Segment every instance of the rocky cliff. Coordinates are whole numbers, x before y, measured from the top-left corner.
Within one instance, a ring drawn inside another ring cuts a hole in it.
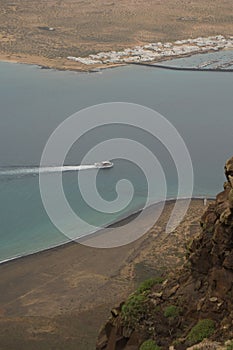
[[[224,191],[217,195],[215,202],[209,205],[201,219],[199,235],[187,244],[187,261],[182,269],[178,271],[175,277],[167,279],[151,279],[145,282],[123,303],[119,307],[112,310],[112,316],[100,332],[97,342],[96,350],[139,350],[175,349],[182,350],[201,342],[204,338],[208,338],[213,341],[210,346],[202,347],[204,349],[213,349],[217,348],[214,341],[222,342],[233,338],[233,157],[226,162],[225,173],[227,180],[224,184]],[[233,343],[229,343],[227,349],[233,349]]]

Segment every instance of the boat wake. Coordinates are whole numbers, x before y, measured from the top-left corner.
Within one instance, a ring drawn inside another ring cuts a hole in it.
[[[0,176],[7,176],[34,175],[38,175],[41,173],[49,173],[68,172],[84,170],[94,169],[98,168],[94,164],[93,165],[89,165],[69,166],[61,166],[41,167],[28,167],[0,168]]]

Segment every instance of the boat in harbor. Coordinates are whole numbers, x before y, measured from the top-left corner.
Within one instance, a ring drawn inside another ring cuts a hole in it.
[[[105,161],[103,161],[94,163],[95,167],[98,168],[102,169],[109,168],[113,167],[113,163],[111,161],[107,160]]]

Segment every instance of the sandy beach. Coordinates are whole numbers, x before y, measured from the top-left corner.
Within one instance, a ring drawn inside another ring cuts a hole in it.
[[[106,249],[91,248],[77,243],[71,243],[63,246],[5,263],[0,265],[1,278],[0,283],[0,330],[0,349],[66,349],[93,350],[95,346],[95,341],[100,327],[109,316],[109,310],[120,303],[141,281],[152,276],[168,275],[184,263],[185,249],[185,244],[199,229],[199,219],[205,209],[203,200],[193,199],[184,220],[174,232],[166,235],[164,229],[173,206],[173,202],[168,202],[160,218],[149,232],[135,242],[118,248]],[[146,223],[147,217],[145,216],[139,226],[143,227]],[[153,206],[147,215],[153,215]]]

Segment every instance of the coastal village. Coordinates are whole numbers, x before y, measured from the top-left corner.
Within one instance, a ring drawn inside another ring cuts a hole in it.
[[[203,53],[214,51],[219,51],[225,49],[233,49],[233,36],[227,38],[222,35],[216,35],[218,36],[203,37],[199,37],[195,39],[178,40],[173,43],[169,42],[164,43],[160,42],[147,44],[142,46],[136,46],[132,48],[127,48],[121,51],[100,52],[96,54],[92,54],[87,57],[80,57],[68,56],[67,59],[73,61],[86,65],[99,65],[106,64],[108,65],[134,63],[151,63],[165,59],[175,58],[194,54]]]

